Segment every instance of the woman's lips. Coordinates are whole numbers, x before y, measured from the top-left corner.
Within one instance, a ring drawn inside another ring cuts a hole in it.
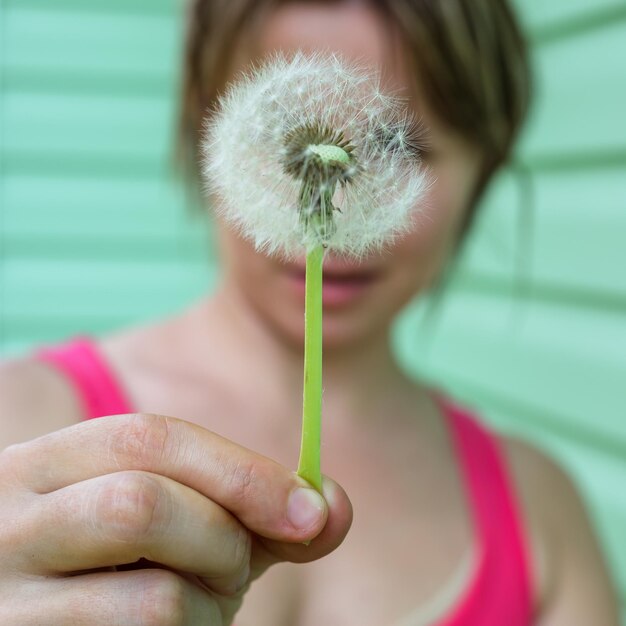
[[[323,269],[322,299],[324,307],[337,307],[344,306],[351,303],[363,295],[372,285],[377,280],[377,275],[373,272],[360,272],[356,273],[334,272]],[[303,298],[305,293],[305,274],[303,270],[291,272],[290,276],[292,283],[297,293]]]

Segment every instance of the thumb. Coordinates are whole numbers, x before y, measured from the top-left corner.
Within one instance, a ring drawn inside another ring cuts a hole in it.
[[[269,566],[282,561],[286,561],[298,563],[313,561],[325,556],[334,550],[341,544],[348,532],[352,522],[353,510],[349,498],[341,486],[330,478],[323,476],[322,483],[322,492],[328,506],[328,514],[326,523],[318,535],[313,538],[308,545],[296,542],[287,542],[269,539],[253,533],[253,544],[251,558],[251,581],[259,577]]]

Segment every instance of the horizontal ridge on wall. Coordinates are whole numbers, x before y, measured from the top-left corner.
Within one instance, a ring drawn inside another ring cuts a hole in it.
[[[69,11],[87,14],[91,13],[138,14],[142,15],[147,14],[167,15],[171,17],[179,13],[186,0],[91,0],[87,3],[82,0],[56,0],[52,3],[48,0],[17,0],[21,8],[46,10],[51,12],[58,11]]]
[[[521,302],[518,310],[504,299],[471,292],[460,292],[452,290],[447,296],[438,316],[429,322],[425,318],[426,307],[418,308],[416,315],[407,318],[411,325],[405,329],[405,358],[412,359],[406,352],[411,349],[420,371],[428,371],[444,380],[452,377],[492,392],[507,394],[511,403],[524,405],[530,397],[537,412],[567,417],[563,427],[598,428],[599,436],[613,440],[614,445],[626,450],[626,433],[623,426],[623,407],[614,400],[623,394],[623,347],[619,339],[623,334],[623,313],[577,309],[545,302],[537,302],[525,309]],[[594,415],[601,415],[601,420],[595,421]]]
[[[96,74],[100,71],[135,74],[146,72],[150,76],[162,71],[164,76],[171,76],[172,69],[178,66],[181,44],[180,24],[169,14],[164,15],[150,14],[149,10],[136,15],[118,14],[102,14],[76,10],[24,8],[20,0],[20,5],[10,5],[5,11],[5,26],[6,40],[4,44],[5,66],[14,70],[25,68],[51,69],[56,73],[66,69],[74,72],[81,71],[87,74]]]
[[[536,104],[517,152],[519,159],[533,167],[541,166],[541,158],[545,156],[554,161],[556,155],[583,155],[587,153],[599,155],[626,153],[626,135],[616,131],[615,123],[622,118],[626,96],[626,85],[623,78],[626,67],[623,42],[626,37],[626,20],[611,24],[599,31],[593,31],[571,39],[566,39],[547,47],[541,47],[533,52],[536,77]]]
[[[577,177],[564,172],[533,172],[519,179],[511,170],[501,174],[490,188],[477,216],[476,222],[460,258],[457,274],[479,288],[483,285],[533,298],[557,296],[586,305],[582,300],[589,296],[588,306],[616,307],[626,299],[626,274],[622,271],[626,225],[626,177],[620,167],[602,170],[581,172]]]
[[[543,11],[534,7],[525,11],[527,25],[531,32],[531,38],[533,45],[538,46],[551,44],[567,38],[571,38],[612,25],[617,21],[626,20],[626,6],[622,0],[596,0],[592,5],[586,0],[559,1],[536,3],[541,5]],[[533,28],[533,20],[543,20],[537,22]],[[525,1],[532,6],[533,2]]]

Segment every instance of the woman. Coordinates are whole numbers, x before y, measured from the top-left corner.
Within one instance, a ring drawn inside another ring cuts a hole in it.
[[[250,0],[198,0],[192,5],[181,109],[181,152],[192,173],[197,166],[199,131],[206,109],[237,71],[275,51],[330,49],[379,68],[387,87],[405,94],[430,135],[423,156],[434,175],[425,219],[384,254],[370,255],[360,265],[331,254],[325,264],[324,346],[325,354],[323,471],[338,482],[325,478],[323,501],[287,468],[295,467],[299,443],[303,328],[302,265],[261,256],[224,223],[215,221],[224,275],[217,291],[172,318],[94,339],[82,337],[5,364],[0,379],[3,421],[0,448],[11,445],[0,454],[0,542],[4,565],[0,574],[0,621],[18,624],[231,624],[284,626],[307,624],[541,626],[617,625],[616,605],[606,569],[583,506],[569,479],[553,462],[525,443],[496,435],[438,391],[405,376],[396,363],[387,340],[394,317],[410,299],[437,285],[463,241],[486,183],[508,155],[528,105],[528,76],[523,42],[504,0],[287,2]],[[79,423],[87,418],[106,415],[108,419]]]

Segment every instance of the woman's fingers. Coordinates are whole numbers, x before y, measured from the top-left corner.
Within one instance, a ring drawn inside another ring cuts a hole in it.
[[[8,597],[0,609],[0,618],[3,612],[11,617],[10,623],[22,626],[40,626],[44,624],[59,626],[217,626],[230,623],[229,616],[223,614],[218,600],[209,592],[174,572],[163,569],[146,569],[109,573],[95,573],[48,581],[44,583],[29,582],[27,595],[32,601],[26,601],[23,593]],[[235,602],[240,605],[241,599],[237,598]],[[231,613],[238,607],[234,606]]]
[[[5,559],[20,562],[16,571],[63,572],[87,570],[145,558],[185,572],[196,572],[207,585],[223,594],[231,592],[246,575],[247,543],[241,538],[238,523],[252,536],[251,570],[254,577],[279,560],[310,561],[323,557],[340,544],[351,525],[352,511],[347,495],[333,481],[325,481],[332,507],[305,481],[281,465],[198,426],[181,420],[156,415],[132,414],[102,418],[82,423],[0,451],[0,487],[14,498],[19,511],[20,525],[9,524],[0,535],[0,552]],[[41,535],[40,549],[32,549],[29,542],[36,540]],[[206,530],[206,543],[202,545],[202,531]],[[11,522],[11,506],[6,507]]]
[[[128,471],[108,474],[77,483],[42,496],[35,496],[37,503],[29,512],[29,550],[21,555],[37,554],[37,562],[20,563],[21,571],[36,573],[65,573],[134,562],[142,558],[200,576],[207,586],[219,593],[230,594],[240,589],[249,577],[251,541],[249,533],[233,515],[198,492],[169,478],[141,471]]]
[[[91,478],[126,470],[139,470],[161,475],[192,488],[231,512],[248,528],[265,537],[281,541],[302,542],[316,536],[324,526],[327,515],[327,507],[324,501],[310,485],[276,462],[191,423],[175,418],[149,414],[114,415],[81,423],[24,443],[11,446],[0,453],[0,468],[30,490],[40,494],[45,494]]]

